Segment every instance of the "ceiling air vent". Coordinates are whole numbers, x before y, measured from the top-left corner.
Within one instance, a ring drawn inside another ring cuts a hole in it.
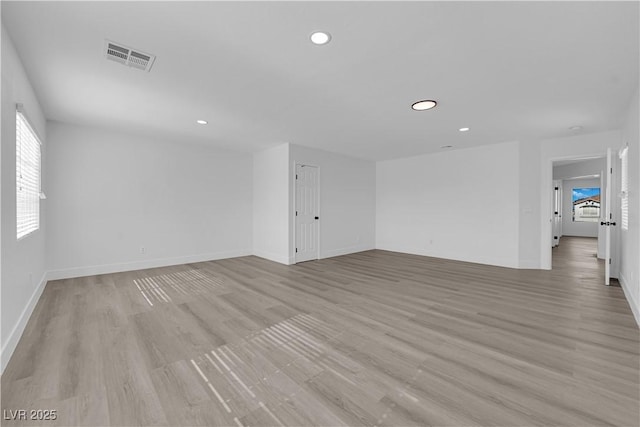
[[[146,71],[150,71],[151,68],[155,60],[155,56],[148,54],[142,52],[108,40],[105,40],[105,55],[107,59],[112,60],[131,67]]]

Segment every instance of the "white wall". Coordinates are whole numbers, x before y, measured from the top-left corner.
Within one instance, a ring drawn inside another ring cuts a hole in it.
[[[49,122],[48,186],[49,219],[47,253],[52,278],[71,277],[246,255],[251,254],[252,202],[252,155],[179,142],[168,142],[96,129]]]
[[[375,248],[376,176],[376,166],[374,162],[353,158],[338,154],[291,144],[290,149],[289,175],[290,189],[290,238],[289,255],[293,260],[295,256],[294,223],[295,219],[294,189],[295,163],[318,166],[320,171],[320,258],[331,257]]]
[[[600,178],[594,178],[592,179],[563,180],[563,198],[562,202],[563,206],[562,229],[563,236],[594,237],[598,237],[599,222],[577,222],[573,221],[573,214],[572,209],[573,205],[572,198],[572,190],[575,188],[600,188]]]
[[[510,267],[519,267],[519,142],[498,144],[463,150],[456,150],[404,159],[379,162],[377,166],[376,215],[376,247],[380,249]]]
[[[2,118],[1,133],[1,212],[1,283],[1,371],[3,371],[14,350],[46,282],[45,271],[45,232],[47,225],[47,200],[41,203],[39,230],[18,241],[16,237],[16,162],[15,139],[16,103],[22,103],[29,119],[42,140],[43,146],[43,166],[47,156],[46,121],[15,49],[3,25],[2,27],[1,48],[2,94],[1,103]],[[43,183],[44,192],[48,191],[47,184]]]
[[[285,264],[291,264],[289,242],[290,233],[289,228],[290,219],[289,198],[289,144],[285,143],[270,149],[264,150],[253,154],[253,254],[267,259]]]
[[[519,214],[519,229],[518,248],[519,268],[540,269],[540,229],[539,225],[541,212],[539,201],[539,196],[541,192],[539,163],[540,159],[540,144],[536,141],[520,141],[519,146],[519,174],[517,178],[519,186],[518,192],[520,209]]]
[[[640,200],[640,177],[639,168],[640,164],[639,97],[637,89],[628,110],[622,132],[621,147],[628,144],[629,148],[628,154],[629,174],[629,231],[620,230],[621,249],[620,270],[619,279],[638,323],[640,326]]]

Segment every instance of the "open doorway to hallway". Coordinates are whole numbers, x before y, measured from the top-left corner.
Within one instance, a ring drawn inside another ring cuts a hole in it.
[[[612,259],[616,260],[617,236],[607,224],[611,223],[609,211],[612,211],[613,197],[608,198],[610,205],[606,205],[607,197],[616,194],[613,176],[609,173],[614,165],[608,165],[606,157],[594,157],[590,158],[568,159],[553,162],[553,183],[554,201],[553,205],[552,244],[553,249],[552,268],[565,265],[580,266],[584,267],[587,275],[598,274],[605,284],[609,284],[609,277],[617,277],[616,269],[611,263]]]

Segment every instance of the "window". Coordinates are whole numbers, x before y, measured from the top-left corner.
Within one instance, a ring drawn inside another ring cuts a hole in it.
[[[599,207],[595,206],[582,206],[580,209],[580,216],[583,218],[590,217],[594,217],[599,218]]]
[[[621,167],[621,228],[624,230],[628,230],[629,224],[628,199],[628,147],[626,147],[620,151]]]
[[[41,166],[41,144],[36,134],[24,115],[19,104],[16,113],[16,205],[17,227],[17,238],[19,239],[39,229],[40,180]]]
[[[600,215],[600,188],[574,188],[572,192],[573,212],[573,222],[598,222]]]

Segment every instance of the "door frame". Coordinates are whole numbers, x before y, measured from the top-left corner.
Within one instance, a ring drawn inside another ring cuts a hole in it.
[[[551,229],[552,229],[552,247],[557,247],[562,236],[562,230],[563,201],[563,190],[564,180],[555,180],[555,178],[552,182],[554,189],[554,201],[552,206],[552,210],[554,211]]]
[[[322,213],[320,192],[321,190],[321,169],[319,165],[293,160],[293,166],[291,175],[292,189],[292,204],[290,213],[292,218],[291,225],[292,234],[291,249],[291,264],[297,264],[295,248],[296,249],[297,236],[296,231],[296,215],[297,199],[296,195],[297,185],[296,178],[297,166],[308,166],[317,168],[317,198],[318,214],[319,218],[317,228],[317,247],[316,260],[320,259]]]
[[[541,175],[542,185],[542,202],[540,208],[540,232],[541,236],[540,245],[540,268],[544,270],[552,270],[552,255],[553,205],[554,194],[553,185],[554,180],[553,175],[553,165],[555,161],[572,160],[586,160],[596,157],[606,156],[606,153],[599,153],[587,154],[559,156],[548,158],[543,163],[543,171]]]
[[[604,174],[607,177],[605,183],[604,212],[604,217],[601,216],[599,226],[602,227],[604,222],[608,223],[612,221],[614,199],[612,195],[614,175],[613,176],[612,149],[607,147],[606,162],[606,166]],[[605,271],[604,284],[608,286],[610,285],[610,281],[612,269],[612,260],[614,256],[612,249],[612,226],[606,225],[604,229],[605,241]],[[602,205],[602,189],[601,191],[601,207]]]
[[[544,200],[547,203],[543,203],[541,207],[541,269],[550,270],[553,268],[552,263],[552,240],[553,202],[554,195],[553,186],[553,165],[555,161],[572,160],[589,160],[595,158],[602,158],[606,160],[607,154],[607,150],[586,154],[559,156],[546,159],[544,163],[545,170],[542,175]],[[619,267],[618,262],[620,255],[618,234],[614,229],[611,235],[611,254],[612,262],[611,271],[616,274],[612,277],[617,277]],[[617,171],[618,167],[614,162],[614,173],[611,179],[612,187],[616,188]],[[612,198],[612,211],[615,219],[619,216],[617,205],[614,198]],[[606,172],[603,166],[601,173],[602,178]],[[612,195],[615,196],[616,190],[612,188]],[[615,161],[614,156],[612,156],[612,161]],[[615,149],[611,148],[613,153]],[[601,187],[601,195],[603,190]]]

